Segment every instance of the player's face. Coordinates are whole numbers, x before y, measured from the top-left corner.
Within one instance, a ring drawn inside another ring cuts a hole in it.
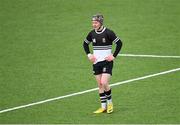
[[[98,30],[101,25],[100,22],[96,21],[92,21],[92,25],[93,29]]]

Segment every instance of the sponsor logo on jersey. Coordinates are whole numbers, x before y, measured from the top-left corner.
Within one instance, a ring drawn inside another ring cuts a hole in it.
[[[96,44],[96,39],[92,39],[94,44],[95,42]]]
[[[105,43],[106,41],[106,39],[104,38],[102,38],[102,42]]]

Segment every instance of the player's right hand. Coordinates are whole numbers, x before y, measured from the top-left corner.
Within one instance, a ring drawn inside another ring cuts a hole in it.
[[[90,61],[90,62],[94,63],[96,60],[95,56],[92,54],[88,54],[88,58]]]

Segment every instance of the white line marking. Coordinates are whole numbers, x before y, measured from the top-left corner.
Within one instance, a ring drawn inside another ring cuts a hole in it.
[[[53,98],[48,99],[41,101],[28,104],[15,107],[6,109],[0,111],[0,113],[3,113],[15,110],[24,108],[29,107],[36,105],[42,104],[48,102],[57,100],[73,96],[79,95],[90,92],[98,90],[98,88],[94,88],[92,89],[91,89],[79,92],[66,95]],[[116,86],[122,84],[129,83],[135,81],[141,80],[153,77],[166,74],[178,71],[180,71],[180,68],[178,68],[170,70],[157,73],[149,75],[147,75],[145,76],[132,79],[119,82],[109,85],[111,86]]]
[[[156,55],[143,55],[129,54],[118,54],[118,56],[132,57],[145,57],[158,58],[180,58],[180,56],[170,56]]]

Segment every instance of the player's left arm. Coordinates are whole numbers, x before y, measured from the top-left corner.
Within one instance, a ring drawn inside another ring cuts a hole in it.
[[[116,44],[116,47],[114,53],[105,58],[107,61],[111,61],[115,59],[120,51],[122,47],[122,42],[120,38],[116,36],[116,35],[113,31],[109,31],[108,34],[109,39],[114,43]]]
[[[116,47],[116,48],[113,54],[114,57],[118,57],[117,56],[120,51],[122,47],[122,41],[119,39],[116,43],[115,41]]]

